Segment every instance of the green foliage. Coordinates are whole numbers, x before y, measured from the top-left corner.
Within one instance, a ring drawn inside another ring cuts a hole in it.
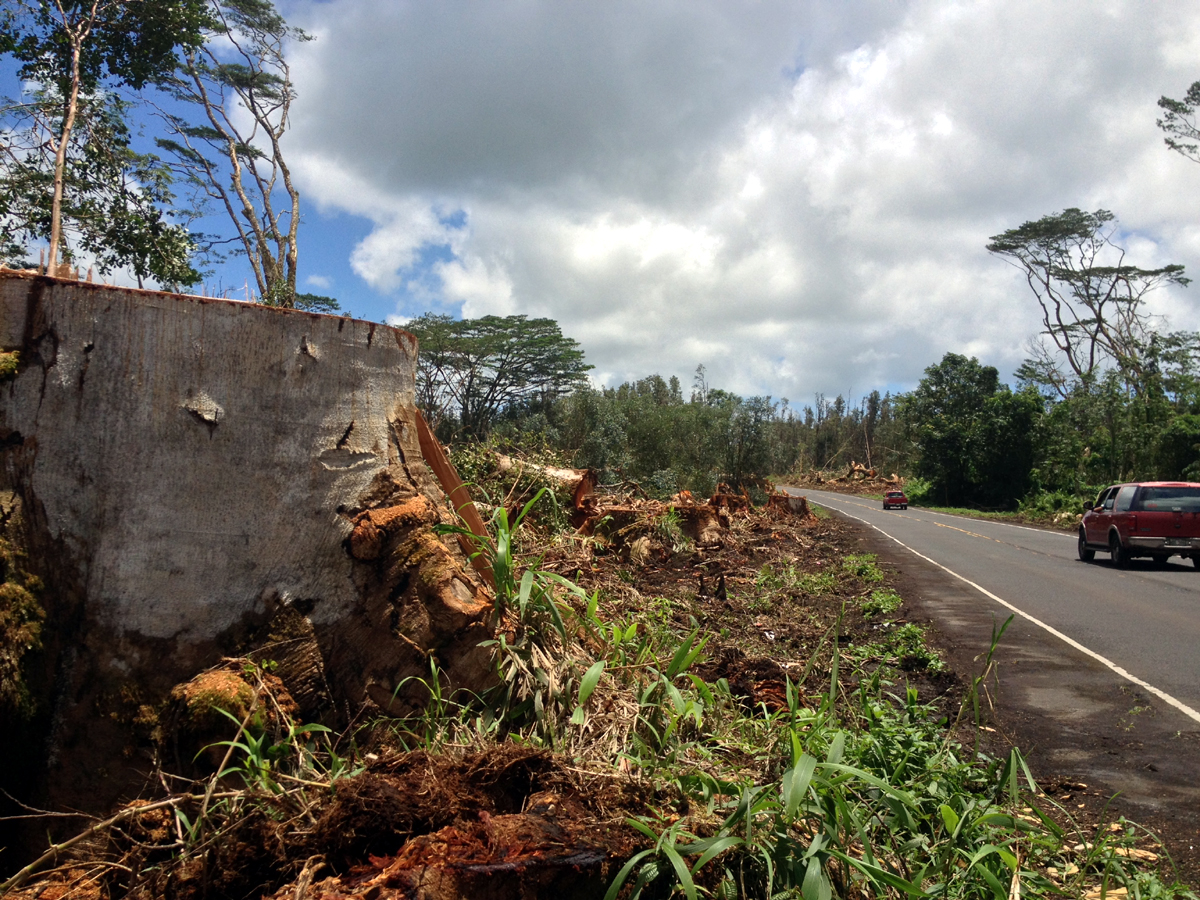
[[[40,578],[28,571],[26,554],[20,543],[22,528],[22,502],[11,495],[3,498],[3,514],[0,518],[0,716],[17,718],[30,716],[34,711],[34,700],[30,693],[26,670],[31,655],[41,649],[42,625],[46,613],[40,601],[44,585]]]
[[[657,375],[611,388],[597,389],[581,387],[541,413],[541,424],[545,437],[561,448],[575,451],[575,464],[599,470],[604,481],[634,480],[649,496],[664,499],[683,489],[708,497],[720,482],[756,491],[766,475],[789,468],[792,458],[785,431],[787,425],[778,405],[768,397],[742,398],[727,392],[708,388],[701,376],[697,388],[686,401],[677,378],[666,380]]]
[[[342,309],[339,302],[336,298],[310,293],[297,293],[294,297],[294,308],[311,312],[324,313],[333,313],[338,312]]]
[[[90,18],[91,3],[64,2],[66,25],[53,4],[42,0],[14,0],[7,16],[0,19],[0,51],[11,53],[22,66],[18,74],[23,79],[55,84],[65,98],[72,83],[72,47],[67,32],[85,26],[88,30],[80,49],[78,71],[81,89],[91,94],[105,83],[139,89],[160,82],[175,69],[177,49],[198,47],[203,41],[203,31],[212,24],[206,0],[124,0],[96,4],[96,18]]]
[[[1017,373],[1019,380],[1042,396],[1043,409],[1032,420],[1033,459],[1029,474],[1030,494],[1072,495],[1077,499],[1093,495],[1098,485],[1120,480],[1189,477],[1200,469],[1200,396],[1197,392],[1197,362],[1200,358],[1200,335],[1160,331],[1145,305],[1147,293],[1165,286],[1183,287],[1189,283],[1180,264],[1147,269],[1125,264],[1125,251],[1113,242],[1114,218],[1109,211],[1068,209],[994,236],[987,249],[1011,261],[1023,271],[1042,312],[1042,339]],[[1159,124],[1169,133],[1168,145],[1186,155],[1188,148],[1174,139],[1186,136],[1196,98],[1191,92],[1187,101],[1159,101],[1167,115]]]
[[[818,572],[816,573],[801,573],[795,579],[795,585],[798,590],[804,593],[818,596],[832,592],[838,586],[838,576],[832,572]]]
[[[669,506],[654,522],[654,530],[658,537],[675,553],[689,552],[692,546],[692,541],[685,533],[682,526],[682,520],[677,510]]]
[[[1158,102],[1165,115],[1156,123],[1166,134],[1164,141],[1169,148],[1194,161],[1200,162],[1200,129],[1197,125],[1196,110],[1200,105],[1200,80],[1192,84],[1181,101],[1162,96]]]
[[[1137,394],[1145,395],[1155,374],[1153,355],[1149,352],[1150,318],[1143,308],[1146,294],[1165,285],[1188,285],[1183,265],[1174,264],[1148,270],[1124,263],[1124,250],[1112,243],[1114,214],[1104,209],[1088,213],[1073,207],[993,236],[987,249],[1021,269],[1042,310],[1043,334],[1058,354],[1041,353],[1026,365],[1041,374],[1045,383],[1066,398],[1072,378],[1085,383],[1094,382],[1107,362],[1115,366]]]
[[[8,138],[0,147],[0,254],[9,261],[22,257],[30,241],[49,239],[52,262],[73,257],[68,238],[79,248],[94,254],[102,274],[128,265],[139,279],[152,277],[167,285],[194,284],[200,276],[189,264],[194,242],[186,227],[172,220],[173,199],[170,171],[153,155],[134,153],[127,119],[130,103],[118,93],[123,88],[137,90],[164,82],[176,64],[176,49],[200,46],[209,17],[206,0],[126,0],[94,4],[65,3],[61,11],[49,2],[17,0],[0,23],[0,48],[15,58],[25,95],[5,101],[0,111]]]
[[[869,596],[860,602],[860,607],[865,618],[874,618],[878,616],[891,614],[899,609],[903,603],[903,598],[893,590],[887,589],[878,589],[871,592]]]
[[[473,320],[455,320],[446,315],[426,314],[404,325],[420,341],[417,392],[417,403],[439,436],[484,439],[502,412],[520,406],[527,410],[547,406],[564,393],[581,384],[588,369],[577,342],[563,336],[557,323],[549,319],[530,319],[522,315],[504,317],[488,316]]]
[[[24,554],[6,538],[0,536],[0,712],[24,716],[32,712],[32,703],[23,669],[27,656],[41,648],[41,627],[45,613],[37,598],[42,586],[40,580],[24,570]]]
[[[20,355],[19,351],[0,351],[0,382],[6,381],[14,377],[18,372],[20,360]]]
[[[581,589],[563,577],[531,567],[523,568],[515,555],[515,533],[545,492],[542,488],[531,498],[510,524],[506,507],[498,506],[491,520],[493,539],[481,538],[462,526],[439,526],[439,532],[465,536],[475,542],[493,574],[495,605],[491,624],[497,636],[481,645],[493,649],[499,684],[481,700],[487,707],[473,726],[499,738],[514,733],[534,744],[558,749],[571,740],[572,730],[587,723],[586,705],[601,679],[605,666],[583,665],[579,637],[594,637],[599,624],[595,614],[599,596],[588,597]],[[556,596],[557,590],[580,602],[580,610]],[[436,671],[431,686],[438,691]]]
[[[218,779],[233,774],[239,775],[248,787],[278,794],[282,789],[278,782],[278,773],[311,769],[314,757],[313,736],[330,734],[330,729],[324,725],[286,723],[286,729],[277,739],[269,730],[262,728],[249,728],[226,710],[216,710],[238,726],[238,731],[233,740],[219,742],[214,745],[229,748],[234,761],[217,774]],[[340,766],[334,765],[341,775]]]
[[[932,671],[940,671],[945,668],[945,664],[934,650],[929,647],[925,639],[925,628],[914,623],[907,623],[889,632],[885,644],[888,653],[900,659],[902,667],[917,669],[928,669]]]
[[[915,472],[929,482],[929,489],[909,498],[913,501],[930,497],[945,505],[1013,506],[1029,489],[1033,455],[1033,427],[1041,408],[1041,399],[1029,391],[1015,394],[999,383],[997,369],[949,352],[939,364],[928,367],[918,388],[902,400],[902,414],[920,450]]]
[[[876,558],[874,554],[849,554],[843,560],[843,569],[849,574],[867,583],[876,583],[883,580],[884,576],[882,572],[875,563]]]

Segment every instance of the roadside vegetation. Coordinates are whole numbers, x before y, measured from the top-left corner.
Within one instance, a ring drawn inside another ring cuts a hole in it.
[[[471,893],[470,872],[535,874],[545,891],[601,897],[984,897],[1192,897],[1156,840],[1131,822],[1107,819],[1101,798],[1085,815],[1041,791],[1018,750],[986,743],[988,704],[997,677],[988,652],[973,672],[950,672],[873,555],[857,552],[848,526],[829,519],[750,509],[733,516],[722,540],[702,546],[681,536],[658,504],[642,500],[644,515],[620,530],[584,537],[565,525],[553,489],[526,469],[497,467],[483,448],[468,446],[456,462],[476,475],[475,489],[491,519],[492,540],[477,542],[496,576],[495,688],[479,696],[450,692],[432,659],[419,704],[404,716],[359,719],[342,734],[298,720],[268,658],[233,659],[176,694],[213,729],[193,761],[208,774],[187,779],[163,770],[163,795],[145,797],[0,885],[12,897],[80,895],[92,897],[306,896],[393,897],[440,877],[444,897]]]

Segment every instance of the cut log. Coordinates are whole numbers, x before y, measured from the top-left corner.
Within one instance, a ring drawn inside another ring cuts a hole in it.
[[[388,710],[423,699],[394,693],[405,678],[428,678],[432,656],[451,687],[484,688],[492,675],[489,653],[480,646],[493,600],[457,544],[439,538],[432,526],[452,520],[445,494],[421,454],[414,401],[416,340],[396,328],[339,317],[4,272],[0,274],[0,351],[18,351],[19,365],[0,385],[0,522],[44,587],[35,593],[43,613],[40,646],[22,653],[17,670],[29,702],[24,709],[1,710],[0,787],[35,806],[101,812],[121,795],[135,795],[150,764],[149,730],[174,686],[234,655],[274,661],[291,694],[333,725],[369,704]]]
[[[571,495],[573,508],[578,511],[584,509],[587,500],[593,493],[598,483],[597,473],[590,469],[577,469],[547,466],[524,460],[518,460],[504,454],[497,454],[497,465],[501,472],[520,470],[535,472]]]

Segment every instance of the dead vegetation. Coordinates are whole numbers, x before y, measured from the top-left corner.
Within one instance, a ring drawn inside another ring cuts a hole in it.
[[[887,490],[903,489],[906,480],[895,473],[885,473],[877,469],[852,460],[845,470],[823,470],[813,469],[794,472],[788,476],[786,483],[801,486],[810,486],[817,489],[853,493],[881,493]]]

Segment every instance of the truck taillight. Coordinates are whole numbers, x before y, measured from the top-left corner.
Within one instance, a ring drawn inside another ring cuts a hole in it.
[[[1136,515],[1131,515],[1129,519],[1129,527],[1131,532],[1137,531],[1137,519]]]

